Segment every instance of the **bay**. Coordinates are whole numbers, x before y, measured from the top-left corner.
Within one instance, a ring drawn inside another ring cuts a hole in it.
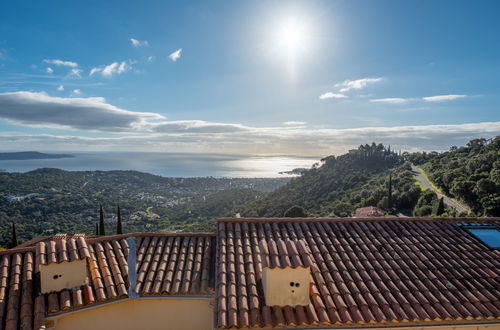
[[[291,175],[279,173],[290,171],[296,168],[310,168],[312,164],[319,161],[319,157],[306,157],[282,155],[278,156],[237,155],[217,154],[181,153],[115,152],[91,152],[86,153],[65,151],[64,153],[73,154],[75,158],[16,160],[0,160],[0,169],[9,172],[25,172],[41,168],[57,168],[72,171],[115,170],[134,170],[169,177],[205,177],[209,176],[216,177],[283,177]]]

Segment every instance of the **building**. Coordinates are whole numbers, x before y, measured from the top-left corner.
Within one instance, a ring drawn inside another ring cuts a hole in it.
[[[368,206],[368,207],[357,208],[355,211],[355,217],[383,217],[385,216],[385,212],[381,209],[377,207],[372,206]]]
[[[458,219],[436,218],[377,218],[295,218],[255,219],[241,218],[219,219],[216,234],[129,234],[103,237],[59,236],[33,242],[36,246],[27,246],[0,252],[0,308],[2,329],[211,329],[280,328],[424,329],[500,330],[500,285],[499,218]]]

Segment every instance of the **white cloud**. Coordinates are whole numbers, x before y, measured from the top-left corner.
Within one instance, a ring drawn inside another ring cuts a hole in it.
[[[59,91],[64,91],[64,87],[65,86],[61,85],[56,89]]]
[[[18,149],[35,148],[42,149],[48,145],[54,150],[91,150],[182,152],[251,154],[281,154],[322,157],[333,154],[338,155],[358,146],[373,141],[391,145],[391,149],[404,151],[435,150],[448,150],[451,145],[463,145],[471,139],[482,137],[489,138],[495,136],[500,130],[500,122],[488,122],[452,125],[433,125],[386,127],[369,127],[349,129],[307,129],[303,127],[275,127],[261,128],[230,124],[213,123],[200,121],[181,121],[179,122],[170,122],[171,130],[159,133],[129,134],[96,137],[63,135],[52,135],[0,132],[0,144],[13,150]]]
[[[181,57],[182,48],[179,48],[179,49],[173,52],[169,55],[168,54],[168,58],[175,62],[176,61]]]
[[[72,92],[73,95],[80,95],[81,94],[81,90],[79,89],[74,89]]]
[[[96,73],[101,73],[102,76],[107,78],[111,78],[113,75],[120,74],[124,73],[128,71],[132,68],[132,62],[127,62],[123,61],[121,62],[114,62],[106,66],[102,67],[96,67],[92,68],[89,74],[91,76],[95,74]]]
[[[155,60],[156,57],[154,56],[150,56],[146,59],[150,62],[153,62],[151,61]]]
[[[422,98],[424,101],[431,102],[436,102],[445,101],[454,100],[467,97],[467,95],[463,94],[450,94],[446,95],[441,95],[424,97]]]
[[[105,98],[93,97],[84,98],[78,97],[64,98],[50,96],[44,93],[23,92],[0,93],[0,119],[4,119],[14,123],[33,126],[72,128],[82,130],[114,132],[121,131],[144,131],[145,127],[150,128],[153,122],[165,118],[159,114],[143,112],[134,112],[121,109],[105,102]],[[77,95],[82,91],[75,89],[72,94]]]
[[[290,126],[301,126],[307,124],[306,122],[300,121],[287,121],[282,123],[285,125]]]
[[[338,99],[343,98],[347,98],[347,96],[343,94],[334,93],[330,92],[326,92],[328,93],[321,94],[319,97],[319,99],[329,99],[334,98]]]
[[[46,70],[46,71],[48,74],[52,74],[53,73],[53,69],[51,67],[47,67]]]
[[[361,89],[365,88],[368,84],[382,81],[382,78],[361,78],[363,79],[351,80],[345,80],[344,82],[336,84],[335,87],[341,87],[340,92],[342,93],[347,92],[353,89]]]
[[[74,68],[78,67],[78,63],[69,61],[65,61],[58,59],[44,59],[43,62],[50,64],[52,64],[58,66],[65,66]]]
[[[109,133],[116,133],[112,135],[88,137],[84,136],[71,136],[15,134],[0,132],[0,144],[19,149],[34,148],[50,145],[56,150],[72,147],[76,150],[166,151],[260,154],[320,155],[339,154],[359,145],[374,141],[389,144],[396,150],[446,150],[452,145],[462,145],[471,139],[479,137],[492,137],[500,133],[500,122],[490,122],[450,125],[434,125],[383,127],[366,127],[347,129],[317,128],[302,125],[302,122],[286,122],[276,127],[254,127],[236,123],[223,123],[198,120],[187,120],[169,121],[163,116],[157,113],[135,112],[122,109],[107,103],[104,98],[94,98],[72,97],[68,98],[52,97],[44,93],[20,92],[0,93],[0,119],[6,120],[14,124],[53,128],[60,128]]]
[[[399,104],[408,102],[410,100],[407,98],[381,98],[379,99],[373,99],[369,102],[382,103]]]
[[[71,69],[67,76],[68,77],[74,77],[81,78],[81,76],[82,70],[77,68],[72,68],[74,69]]]
[[[142,41],[132,38],[130,39],[132,46],[137,48],[139,47],[148,46],[149,44],[147,40]]]

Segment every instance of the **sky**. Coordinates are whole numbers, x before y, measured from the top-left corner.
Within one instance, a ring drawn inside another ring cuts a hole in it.
[[[500,133],[500,26],[498,1],[365,1],[357,0],[335,1],[122,1],[11,1],[0,4],[0,150],[180,152],[275,155],[325,155],[341,153],[359,144],[381,142],[402,150],[444,150],[477,137],[491,138]]]

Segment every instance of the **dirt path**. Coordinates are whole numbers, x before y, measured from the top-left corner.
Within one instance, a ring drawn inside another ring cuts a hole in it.
[[[430,182],[419,170],[415,165],[411,164],[412,170],[416,178],[425,189],[428,190],[435,192],[439,198],[443,197],[444,204],[455,209],[460,212],[464,212],[468,213],[470,210],[454,199],[447,196],[441,193],[435,189],[434,188]]]

